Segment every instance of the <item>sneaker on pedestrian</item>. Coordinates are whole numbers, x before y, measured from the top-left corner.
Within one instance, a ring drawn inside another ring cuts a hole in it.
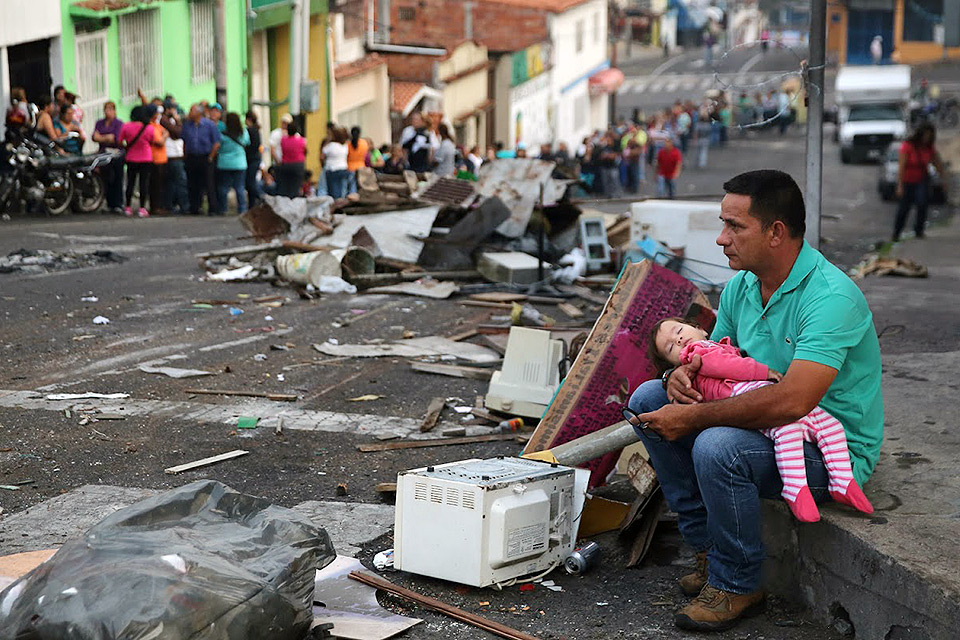
[[[150,217],[150,214],[147,209],[141,207],[138,212],[138,216],[141,218],[146,218]]]
[[[133,212],[131,207],[130,206],[126,206],[123,210],[124,214],[128,217],[132,217],[133,216]]]
[[[695,571],[680,578],[679,583],[682,592],[689,597],[693,597],[699,594],[707,583],[708,577],[708,570],[707,551],[701,551],[696,554],[696,566]]]
[[[718,589],[707,583],[698,596],[676,614],[674,619],[676,626],[682,629],[694,631],[721,631],[734,627],[741,619],[761,613],[765,605],[765,594],[760,590],[747,594],[737,594]]]

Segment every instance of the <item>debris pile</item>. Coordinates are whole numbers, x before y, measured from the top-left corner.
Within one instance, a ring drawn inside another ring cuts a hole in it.
[[[123,263],[127,258],[112,251],[106,250],[98,250],[90,252],[57,252],[49,250],[42,250],[20,249],[0,258],[0,273],[12,273],[16,272],[30,274],[76,269],[115,263]]]

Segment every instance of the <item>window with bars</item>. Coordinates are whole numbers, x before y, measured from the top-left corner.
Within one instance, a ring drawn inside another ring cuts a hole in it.
[[[190,3],[191,54],[192,60],[192,83],[197,84],[212,80],[215,75],[214,10],[214,3],[210,0],[196,0]]]
[[[147,9],[119,16],[118,20],[120,65],[121,69],[121,93],[123,101],[135,101],[139,87],[149,96],[161,94],[161,60],[159,11],[155,9]]]
[[[416,14],[415,8],[411,7],[399,7],[398,10],[398,16],[399,20],[407,21],[411,21],[415,20]]]

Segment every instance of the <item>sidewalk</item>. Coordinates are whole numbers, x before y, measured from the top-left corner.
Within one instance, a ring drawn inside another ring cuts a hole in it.
[[[956,462],[960,452],[960,431],[956,430],[960,339],[960,261],[956,255],[960,239],[960,220],[955,215],[946,225],[929,229],[927,240],[911,240],[895,248],[894,254],[928,266],[929,279],[867,276],[860,284],[873,310],[883,352],[883,382],[886,434],[879,465],[864,490],[877,510],[869,517],[828,504],[821,523],[799,526],[780,502],[768,503],[768,581],[782,596],[805,603],[826,623],[846,619],[852,624],[858,640],[915,640],[956,638],[960,613],[960,479]],[[932,349],[937,342],[950,344],[947,351]]]

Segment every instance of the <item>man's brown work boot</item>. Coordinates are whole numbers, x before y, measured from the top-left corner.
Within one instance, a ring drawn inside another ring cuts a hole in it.
[[[707,560],[708,551],[703,551],[696,554],[696,566],[695,571],[680,578],[679,583],[681,590],[686,596],[693,597],[699,594],[707,582],[708,577]]]
[[[696,598],[675,615],[675,625],[682,629],[696,631],[722,631],[735,626],[741,618],[749,617],[762,611],[765,604],[765,594],[760,591],[742,595],[720,590],[707,584]]]

